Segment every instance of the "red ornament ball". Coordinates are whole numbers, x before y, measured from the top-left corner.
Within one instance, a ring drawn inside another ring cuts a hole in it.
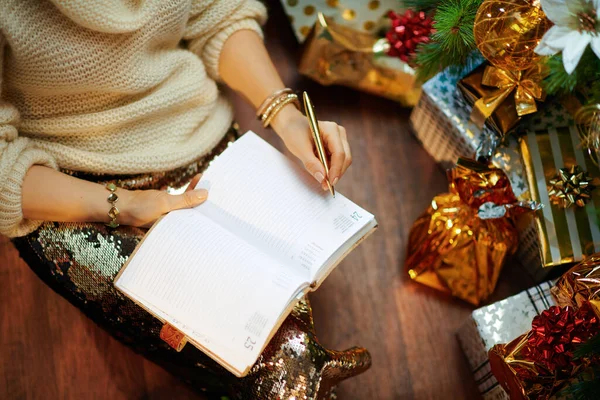
[[[387,54],[391,56],[400,58],[403,62],[409,62],[410,58],[415,52],[416,48],[419,43],[427,43],[430,39],[430,35],[434,32],[432,19],[427,16],[424,11],[416,12],[408,9],[404,14],[401,15],[391,11],[387,14],[393,24],[386,36],[390,46]]]

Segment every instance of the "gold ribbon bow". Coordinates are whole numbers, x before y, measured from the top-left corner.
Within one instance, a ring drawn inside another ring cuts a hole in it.
[[[523,71],[509,71],[489,65],[485,68],[482,80],[482,85],[499,88],[492,93],[479,99],[475,102],[471,116],[471,120],[481,129],[485,122],[510,94],[515,91],[514,95],[516,112],[519,117],[536,112],[537,111],[536,100],[541,101],[545,100],[545,94],[540,84],[544,76],[542,67],[538,65]]]

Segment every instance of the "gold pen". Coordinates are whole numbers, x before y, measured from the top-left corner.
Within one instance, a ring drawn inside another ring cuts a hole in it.
[[[310,99],[307,92],[303,92],[304,106],[311,130],[319,158],[324,167],[326,175],[326,180],[329,190],[333,197],[335,197],[335,191],[329,180],[329,169],[327,159],[327,157],[322,139],[321,134],[318,127],[318,122],[315,115],[314,108]]]

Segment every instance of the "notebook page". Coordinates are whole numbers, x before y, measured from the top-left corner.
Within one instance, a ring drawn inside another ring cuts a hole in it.
[[[248,132],[234,143],[212,163],[196,187],[209,189],[208,201],[197,209],[251,244],[305,274],[307,282],[311,282],[318,270],[332,254],[374,217],[339,193],[333,198],[329,192],[324,192],[318,183],[307,172],[252,132]]]
[[[152,309],[157,310],[184,333],[240,371],[253,364],[283,309],[294,295],[304,279],[295,275],[268,256],[242,241],[198,212],[191,210],[180,210],[169,213],[152,229],[115,284],[120,289]]]

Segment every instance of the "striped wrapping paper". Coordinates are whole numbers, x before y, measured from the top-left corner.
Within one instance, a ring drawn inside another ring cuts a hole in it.
[[[509,342],[520,335],[530,330],[533,318],[544,310],[556,304],[551,294],[552,283],[548,281],[508,298],[473,311],[470,318],[456,334],[461,347],[466,356],[481,394],[484,400],[509,400],[509,397],[492,374],[488,357],[488,350],[497,344]]]
[[[600,251],[600,235],[599,216],[594,209],[600,209],[600,188],[593,192],[592,200],[583,208],[575,206],[565,209],[551,203],[548,193],[548,181],[554,177],[560,168],[568,168],[577,164],[593,177],[600,178],[600,170],[591,160],[586,149],[582,148],[576,127],[572,123],[565,127],[555,127],[551,125],[542,130],[529,129],[521,139],[521,150],[527,177],[533,200],[542,203],[544,207],[536,216],[536,225],[543,265],[547,267],[580,261],[585,256]]]

